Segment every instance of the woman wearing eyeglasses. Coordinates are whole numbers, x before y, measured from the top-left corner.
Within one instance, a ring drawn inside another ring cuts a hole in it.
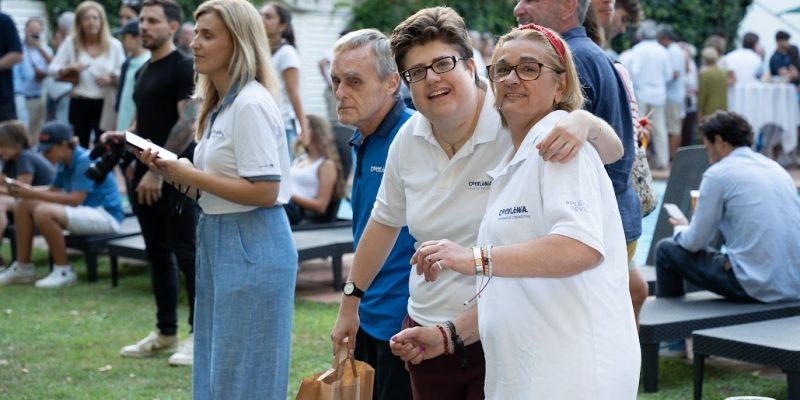
[[[421,10],[396,27],[391,38],[391,48],[402,77],[409,86],[414,103],[419,111],[400,129],[389,151],[381,187],[370,219],[357,249],[349,280],[354,287],[366,291],[390,250],[401,228],[406,225],[418,243],[445,237],[464,246],[475,246],[478,228],[486,206],[492,179],[487,173],[511,146],[510,136],[503,132],[500,116],[495,109],[493,94],[487,91],[487,82],[478,78],[463,19],[450,8],[437,7]],[[449,347],[447,353],[408,367],[414,399],[483,399],[484,364],[483,353],[476,328],[466,328],[465,321],[474,320],[477,311],[472,300],[476,291],[475,278],[444,270],[435,282],[413,273],[409,279],[410,296],[404,328],[417,325],[431,327],[457,345]],[[584,111],[577,111],[559,124],[541,148],[544,159],[559,160],[573,156],[587,137],[612,161],[621,155],[621,145],[609,126]],[[353,349],[358,326],[357,301],[346,295],[332,334],[335,348],[349,337],[348,346]],[[562,134],[565,129],[576,135]]]
[[[475,245],[466,245],[447,240],[424,242],[412,259],[428,280],[439,282],[454,274],[478,281],[478,314],[464,329],[477,329],[486,355],[485,397],[495,399],[557,398],[562,399],[635,399],[637,391],[640,360],[637,334],[628,294],[626,245],[613,188],[596,150],[584,145],[570,162],[546,163],[537,154],[537,147],[552,127],[584,103],[573,60],[565,42],[550,30],[533,24],[519,27],[500,39],[488,70],[497,107],[510,134],[511,146],[489,173],[493,180]],[[450,351],[454,341],[442,337],[436,326],[407,330],[395,336],[393,345],[404,359],[414,364]]]

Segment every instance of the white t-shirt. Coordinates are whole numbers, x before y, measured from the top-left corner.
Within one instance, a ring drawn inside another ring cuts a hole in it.
[[[666,90],[667,84],[672,78],[672,71],[668,52],[664,47],[654,40],[647,40],[639,43],[631,49],[629,53],[620,56],[620,61],[627,67],[634,85],[636,96],[640,104],[655,106],[665,105],[667,95]]]
[[[683,104],[686,96],[686,85],[685,81],[686,69],[686,57],[682,49],[678,43],[672,42],[667,49],[673,73],[677,72],[678,74],[677,78],[669,80],[667,87],[667,98],[669,102]]]
[[[396,227],[408,226],[410,234],[417,240],[416,246],[428,240],[448,239],[463,246],[475,246],[480,222],[484,212],[491,182],[487,172],[511,146],[510,134],[502,128],[500,117],[493,107],[494,99],[491,91],[487,91],[474,134],[459,150],[452,159],[448,159],[432,133],[430,122],[420,113],[416,113],[399,130],[389,150],[383,178],[372,213],[372,218],[385,225]],[[453,319],[474,304],[464,305],[475,293],[475,278],[446,270],[433,282],[428,282],[412,270],[409,279],[410,298],[408,304],[408,312],[411,318],[424,327]]]
[[[115,38],[109,38],[109,50],[94,58],[85,51],[78,52],[76,61],[75,42],[73,36],[69,36],[58,49],[49,67],[50,74],[57,75],[58,71],[68,65],[76,62],[88,65],[88,68],[81,71],[79,83],[73,87],[72,94],[94,99],[103,99],[107,89],[116,89],[115,85],[102,87],[95,82],[96,77],[111,74],[119,76],[121,67],[125,59],[125,54],[120,41]]]
[[[487,399],[636,399],[640,362],[639,344],[629,295],[626,244],[612,184],[595,149],[591,146],[582,146],[575,159],[565,164],[546,162],[539,156],[535,144],[543,139],[557,121],[568,115],[563,111],[554,111],[532,127],[516,154],[510,149],[496,168],[488,173],[494,178],[478,239],[481,245],[510,245],[553,234],[569,237],[592,247],[603,255],[602,263],[589,270],[566,278],[504,278],[495,276],[486,285],[478,300],[479,332],[486,359],[485,395]]]
[[[300,69],[300,59],[296,48],[287,43],[283,43],[276,52],[272,54],[272,59],[273,65],[279,78],[280,90],[280,102],[279,104],[282,117],[285,124],[292,120],[296,119],[296,117],[293,106],[288,96],[285,83],[283,79],[283,72],[288,69],[293,68]]]
[[[251,81],[242,88],[230,104],[226,104],[230,97],[224,98],[222,107],[214,120],[209,118],[204,135],[195,149],[194,162],[196,167],[211,174],[232,178],[242,177],[254,181],[280,181],[280,187],[276,205],[285,204],[290,199],[291,187],[288,177],[290,165],[284,127],[277,105],[266,88],[256,81]],[[208,192],[203,192],[198,202],[205,214],[224,214],[250,211],[258,207],[231,202]]]
[[[320,183],[319,178],[319,169],[326,160],[325,156],[314,160],[310,160],[306,152],[293,161],[290,170],[290,174],[292,186],[292,194],[303,198],[314,199],[318,197]]]
[[[761,58],[752,49],[741,48],[728,53],[724,58],[728,70],[732,70],[735,74],[736,84],[744,84],[757,81],[758,77],[763,71]]]

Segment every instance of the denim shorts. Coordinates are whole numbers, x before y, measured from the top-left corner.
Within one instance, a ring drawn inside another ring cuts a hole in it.
[[[215,215],[201,214],[197,228],[196,292],[194,332],[193,399],[283,399],[287,396],[289,373],[292,317],[297,264],[297,254],[286,215],[282,207],[256,208],[249,212]]]

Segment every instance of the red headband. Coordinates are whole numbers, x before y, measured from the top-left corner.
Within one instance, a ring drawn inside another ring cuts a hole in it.
[[[519,26],[518,29],[523,30],[528,29],[537,31],[545,35],[545,36],[555,50],[559,58],[560,62],[564,65],[565,49],[563,42],[549,29],[539,25],[532,23],[527,24]]]

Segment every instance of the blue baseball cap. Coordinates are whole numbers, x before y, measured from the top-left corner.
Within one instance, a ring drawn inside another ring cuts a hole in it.
[[[37,146],[37,150],[42,153],[44,153],[55,145],[71,140],[74,135],[72,126],[56,121],[52,121],[45,124],[38,136],[39,145]]]

